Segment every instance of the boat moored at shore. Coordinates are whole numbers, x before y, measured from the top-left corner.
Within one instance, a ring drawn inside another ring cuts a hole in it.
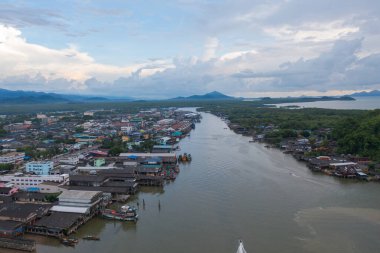
[[[111,209],[106,209],[103,211],[102,212],[102,217],[108,219],[118,220],[125,221],[135,221],[135,223],[138,219],[137,209],[126,205],[127,206],[122,206],[119,211],[118,211]]]

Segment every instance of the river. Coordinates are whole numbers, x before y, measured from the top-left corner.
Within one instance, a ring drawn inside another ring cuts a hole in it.
[[[86,234],[93,234],[101,237],[101,241],[80,241],[75,249],[63,246],[55,240],[42,237],[32,237],[38,239],[37,253],[67,253],[71,252],[90,253],[198,253],[203,252],[226,253],[236,252],[238,239],[244,240],[246,251],[254,253],[343,252],[378,252],[380,247],[380,185],[376,183],[369,183],[345,180],[313,173],[303,164],[275,149],[268,149],[258,143],[249,143],[249,138],[238,135],[231,131],[222,120],[211,114],[202,113],[203,118],[191,135],[180,142],[181,152],[191,153],[193,160],[190,164],[181,166],[181,171],[177,179],[163,188],[143,188],[141,192],[132,199],[133,203],[140,202],[139,219],[138,224],[108,221],[98,218],[91,221],[81,228],[76,236],[80,237]],[[146,205],[144,210],[141,203],[144,198]],[[157,208],[160,200],[161,209]]]

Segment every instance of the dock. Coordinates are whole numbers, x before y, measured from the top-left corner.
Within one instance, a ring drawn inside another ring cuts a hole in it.
[[[36,249],[36,244],[34,240],[25,239],[15,238],[0,238],[0,248],[4,248],[18,250],[30,252],[34,252]]]

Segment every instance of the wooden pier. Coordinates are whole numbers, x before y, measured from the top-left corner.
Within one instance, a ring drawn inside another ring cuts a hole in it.
[[[0,248],[14,249],[17,250],[32,252],[36,250],[36,244],[34,240],[23,239],[19,238],[0,238]]]

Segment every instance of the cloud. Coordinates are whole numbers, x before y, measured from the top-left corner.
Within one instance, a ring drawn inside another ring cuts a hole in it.
[[[319,55],[318,57],[306,60],[300,59],[294,62],[288,62],[281,65],[282,69],[277,71],[265,72],[255,72],[251,70],[242,71],[232,76],[238,79],[245,79],[245,82],[256,82],[253,88],[259,91],[290,91],[305,90],[324,91],[338,89],[366,89],[379,87],[380,81],[380,75],[375,69],[377,64],[380,64],[380,54],[377,54],[362,58],[357,57],[357,53],[361,48],[363,39],[347,40],[336,41],[332,49]]]
[[[216,53],[216,51],[219,45],[219,41],[217,38],[213,37],[208,37],[206,41],[204,48],[205,46],[205,51],[203,56],[203,60],[207,61],[215,57]]]
[[[28,43],[21,35],[20,31],[12,27],[0,26],[0,55],[1,69],[0,83],[3,88],[40,90],[70,93],[76,92],[90,94],[127,96],[141,98],[163,98],[207,92],[213,90],[219,90],[228,94],[251,94],[255,92],[287,92],[306,91],[351,90],[356,88],[365,89],[377,87],[380,82],[380,74],[375,70],[380,63],[380,54],[373,54],[363,57],[359,56],[364,39],[342,40],[336,41],[332,47],[312,57],[306,58],[291,57],[285,53],[274,61],[265,62],[277,55],[277,50],[259,49],[232,51],[217,57],[216,51],[219,46],[218,38],[208,38],[205,48],[205,52],[202,58],[193,57],[185,58],[162,59],[158,58],[143,63],[122,67],[97,63],[91,56],[72,45],[60,50],[51,49],[37,45]]]
[[[59,30],[66,30],[67,22],[64,17],[57,12],[48,9],[40,8],[34,8],[23,6],[17,6],[13,4],[6,4],[2,3],[4,4],[0,4],[0,23],[7,24],[17,28],[32,26],[50,26],[55,28]]]
[[[31,7],[10,4],[0,4],[0,38],[0,87],[14,89],[29,89],[70,93],[75,92],[93,94],[121,95],[145,98],[172,97],[216,90],[230,94],[280,93],[295,92],[323,93],[330,91],[334,93],[338,90],[370,89],[379,88],[380,78],[377,69],[380,63],[380,2],[368,0],[359,1],[353,0],[291,0],[237,0],[215,1],[187,0],[169,1],[164,7],[146,11],[137,4],[125,5],[120,2],[103,5],[89,1],[81,5],[83,9],[74,14],[70,8],[59,10],[56,6],[50,9]],[[66,41],[59,48],[45,39],[40,43],[37,35],[46,25],[56,28],[54,35],[60,35],[57,40]],[[164,17],[171,17],[174,13],[181,21],[177,24],[168,23]],[[139,37],[131,36],[133,31],[138,31]],[[101,51],[93,45],[104,45]],[[81,25],[74,25],[80,21]],[[136,27],[129,27],[133,23]]]
[[[280,40],[291,40],[295,42],[302,42],[309,41],[313,42],[334,41],[348,36],[359,31],[359,27],[351,25],[344,24],[344,20],[334,20],[336,21],[325,23],[307,23],[295,26],[285,25],[277,27],[268,27],[263,30],[268,34]]]
[[[71,80],[77,83],[82,83],[86,80],[95,77],[100,80],[105,81],[111,81],[116,79],[121,76],[128,76],[136,71],[140,71],[142,75],[148,76],[170,66],[170,63],[160,60],[120,67],[121,66],[108,65],[97,63],[88,53],[80,51],[75,45],[70,45],[66,48],[60,49],[52,49],[35,44],[29,43],[21,36],[20,30],[9,26],[0,25],[0,71],[0,80],[10,76],[30,76],[32,81],[35,76],[42,76],[47,80],[64,79]]]

